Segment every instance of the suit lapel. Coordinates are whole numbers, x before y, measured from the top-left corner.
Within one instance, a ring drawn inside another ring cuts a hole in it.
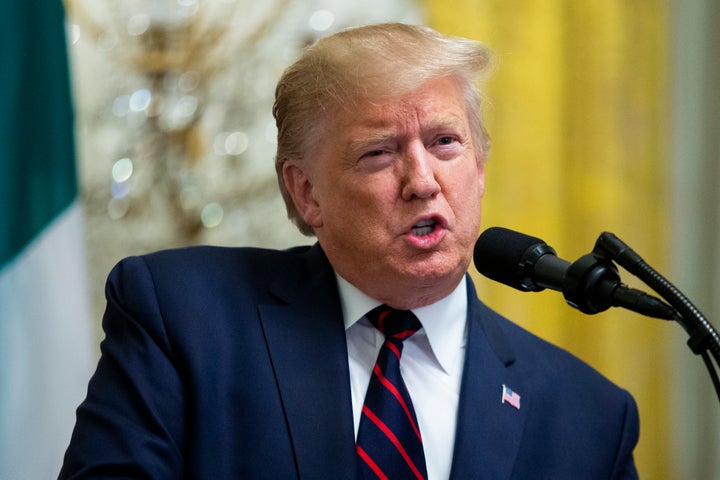
[[[297,269],[288,268],[288,275],[278,281],[271,293],[278,299],[277,303],[259,306],[259,312],[284,409],[295,454],[298,474],[302,478],[355,479],[354,436],[346,344],[340,303],[333,272],[321,249],[316,244],[307,255],[307,263]],[[485,478],[494,480],[510,478],[522,435],[524,422],[530,407],[530,398],[523,396],[523,381],[516,377],[513,370],[514,356],[499,325],[496,314],[478,301],[473,284],[468,281],[468,337],[459,406],[451,479]],[[502,401],[502,385],[506,385],[522,395],[520,410]]]
[[[298,473],[301,478],[354,478],[355,471],[354,435],[346,343],[340,303],[333,273],[321,249],[316,244],[307,256],[307,263],[296,271],[289,270],[287,275],[274,286],[273,294],[281,300],[276,305],[259,305],[259,312],[294,448]]]
[[[495,318],[496,314],[478,301],[472,282],[468,282],[468,333],[465,363],[459,405],[457,429],[451,478],[456,479],[480,478],[497,480],[510,478],[522,435],[523,427],[529,408],[529,398],[523,396],[523,385],[521,379],[515,376],[512,366],[515,358]],[[506,385],[521,395],[521,408],[517,409],[507,403],[502,402],[502,385]]]

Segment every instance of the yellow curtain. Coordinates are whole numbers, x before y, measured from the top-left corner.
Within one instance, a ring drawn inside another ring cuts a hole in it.
[[[486,172],[483,226],[502,225],[542,238],[557,249],[560,257],[572,261],[591,251],[600,232],[613,231],[662,273],[667,266],[668,239],[667,144],[668,113],[666,0],[584,0],[424,0],[429,25],[445,33],[477,39],[494,48],[497,67],[487,87],[486,122],[494,142]],[[578,355],[635,396],[641,413],[641,438],[635,456],[641,478],[668,478],[673,460],[670,444],[670,363],[677,325],[615,309],[589,317],[567,306],[560,292],[522,293],[475,276],[479,292],[485,302],[530,330]],[[641,287],[628,273],[621,270],[622,281]]]

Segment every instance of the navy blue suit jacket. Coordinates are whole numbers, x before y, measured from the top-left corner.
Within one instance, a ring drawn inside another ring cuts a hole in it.
[[[76,424],[60,478],[76,478],[309,479],[353,479],[355,475],[354,434],[345,336],[339,297],[333,272],[319,245],[282,251],[239,248],[198,247],[166,251],[123,260],[112,270],[106,287],[107,307],[103,322],[106,337],[101,345],[102,355],[84,401],[78,409]],[[630,395],[569,354],[524,331],[483,305],[468,281],[468,335],[451,477],[457,479],[584,479],[637,478],[632,453],[638,438],[638,414]],[[503,383],[521,395],[520,410],[500,401]]]

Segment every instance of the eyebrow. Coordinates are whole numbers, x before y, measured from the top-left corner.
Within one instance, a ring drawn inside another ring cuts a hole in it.
[[[396,131],[391,128],[387,127],[387,122],[373,122],[361,126],[368,133],[360,134],[357,139],[351,139],[347,142],[346,149],[347,152],[354,152],[368,148],[377,145],[381,145],[400,136]],[[454,115],[447,115],[435,119],[423,126],[423,130],[428,131],[441,131],[447,129],[452,129],[457,131],[466,137],[468,134],[465,121],[461,118]]]
[[[349,152],[355,152],[369,148],[373,146],[384,144],[394,139],[398,136],[395,132],[389,131],[374,131],[367,135],[365,135],[358,139],[354,139],[349,140],[346,146],[346,150]]]

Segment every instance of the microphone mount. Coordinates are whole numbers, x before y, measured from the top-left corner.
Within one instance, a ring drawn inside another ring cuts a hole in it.
[[[600,255],[589,253],[571,264],[567,270],[563,284],[563,294],[567,303],[572,306],[587,314],[593,314],[604,311],[613,306],[620,306],[612,296],[620,284],[620,277],[617,269],[613,263]]]
[[[595,314],[613,307],[622,307],[644,315],[667,320],[674,320],[675,311],[662,301],[639,290],[630,288],[622,283],[618,270],[607,251],[596,247],[592,252],[572,263],[557,257],[555,249],[538,239],[529,246],[520,257],[517,277],[512,275],[508,278],[518,278],[510,283],[520,290],[538,292],[547,288],[561,292],[569,305],[587,314]]]

